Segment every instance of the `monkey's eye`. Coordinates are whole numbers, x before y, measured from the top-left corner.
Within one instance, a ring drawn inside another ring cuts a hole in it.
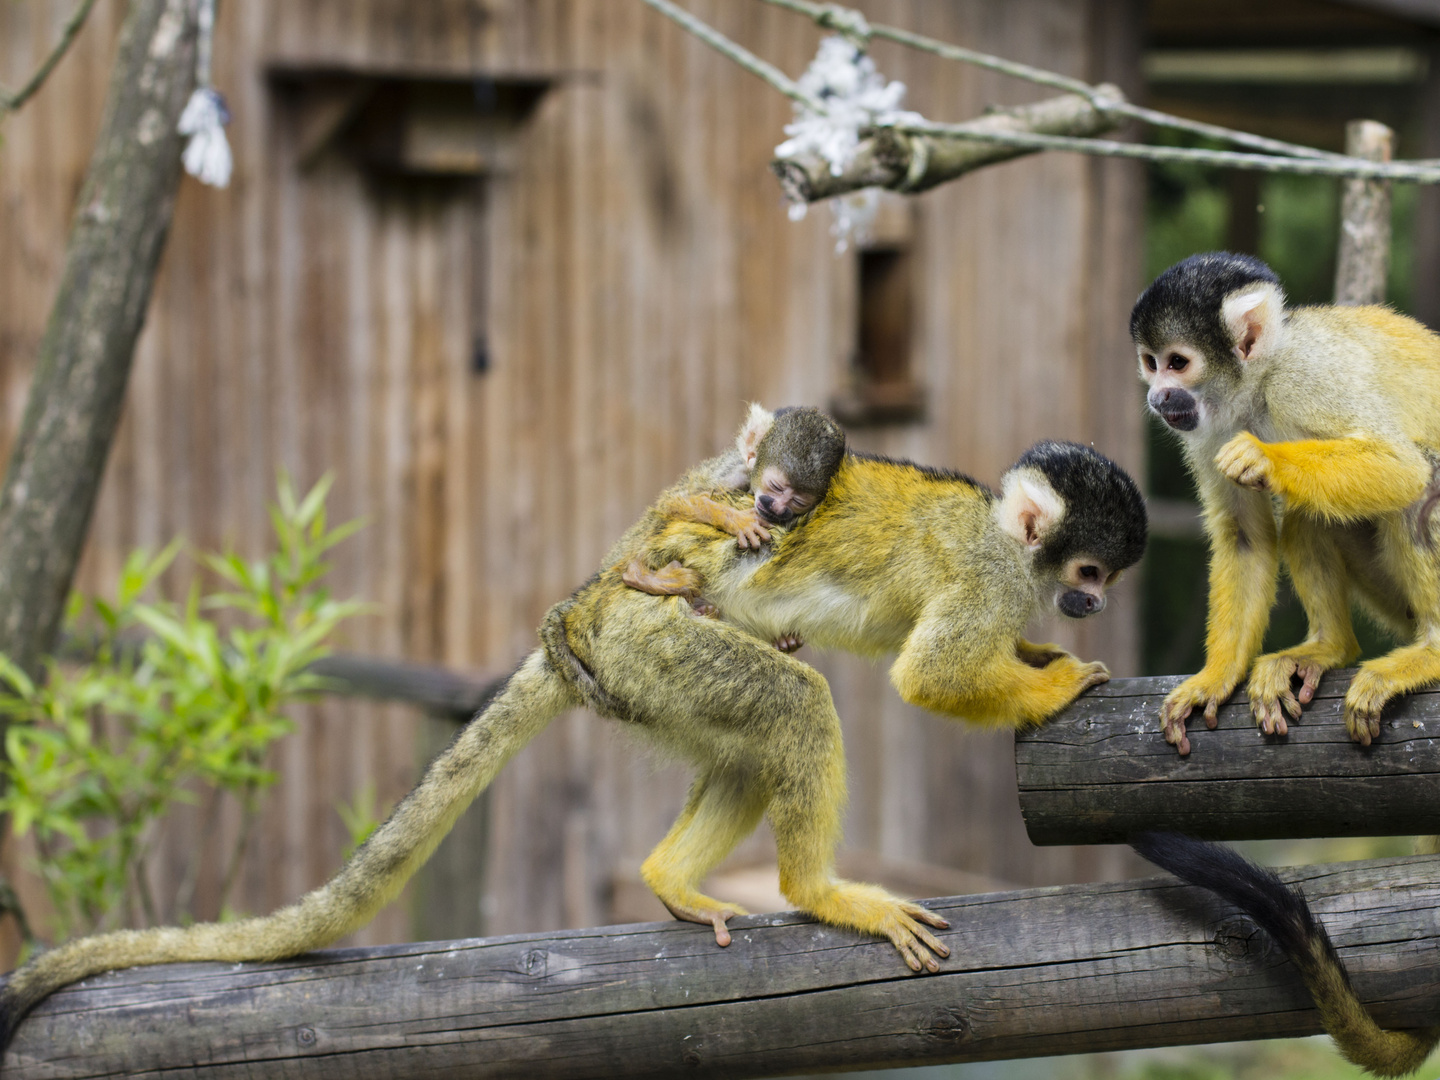
[[[1155,357],[1149,354],[1145,354],[1142,359],[1142,363],[1146,370],[1153,373],[1157,370],[1157,362]]]
[[[1172,355],[1168,358],[1167,365],[1170,370],[1178,372],[1182,372],[1189,366],[1189,358],[1177,353]]]
[[[1096,581],[1100,579],[1101,575],[1098,567],[1091,565],[1080,566],[1078,571],[1080,578],[1087,581]]]

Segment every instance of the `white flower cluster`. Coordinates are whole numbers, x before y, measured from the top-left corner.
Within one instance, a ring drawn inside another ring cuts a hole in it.
[[[212,88],[202,87],[194,91],[185,108],[178,123],[179,134],[190,136],[182,158],[186,171],[208,185],[224,188],[228,185],[232,174],[233,158],[223,127],[229,123],[230,115],[222,96]]]
[[[856,149],[862,130],[875,126],[923,119],[917,114],[898,110],[907,88],[900,81],[885,81],[868,55],[844,37],[832,35],[822,39],[817,54],[798,84],[824,104],[828,114],[816,113],[797,102],[795,106],[796,118],[783,129],[789,138],[774,150],[778,158],[792,158],[812,152],[828,161],[832,175],[840,175]]]
[[[852,42],[837,34],[823,38],[816,56],[799,82],[800,86],[822,102],[827,111],[822,115],[796,102],[794,120],[783,129],[789,138],[775,149],[775,156],[783,159],[815,154],[828,162],[831,175],[840,175],[855,152],[863,131],[878,126],[923,120],[918,114],[898,109],[907,89],[900,81],[887,81],[878,72],[872,59]],[[878,194],[871,188],[830,200],[835,219],[831,230],[836,239],[836,254],[844,253],[853,239],[863,242],[878,209]],[[806,215],[807,205],[802,202],[790,206],[790,219],[798,221]]]

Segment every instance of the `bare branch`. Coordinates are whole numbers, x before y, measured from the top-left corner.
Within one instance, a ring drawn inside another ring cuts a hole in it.
[[[816,153],[777,159],[771,165],[788,197],[796,203],[812,202],[874,185],[905,193],[921,192],[982,166],[1034,152],[1029,148],[947,137],[935,138],[889,127],[877,129],[860,142],[841,174],[832,174],[829,162]],[[1117,120],[1108,109],[1102,110],[1086,97],[1070,94],[1025,106],[999,110],[957,127],[979,138],[1008,132],[1092,135],[1115,127]],[[1124,100],[1118,88],[1105,85],[1106,100]]]
[[[65,54],[83,26],[96,0],[82,0],[65,27],[60,40],[26,83],[13,93],[0,86],[0,115],[15,111],[37,92]]]

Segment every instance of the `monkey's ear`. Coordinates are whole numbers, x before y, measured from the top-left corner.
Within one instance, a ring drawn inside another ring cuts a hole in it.
[[[751,403],[746,417],[736,437],[736,446],[744,461],[747,469],[753,468],[756,458],[756,452],[758,445],[773,424],[775,415],[758,403]]]
[[[1002,494],[996,510],[1001,528],[1031,550],[1039,549],[1049,531],[1064,517],[1065,503],[1042,473],[1034,468],[1010,470],[1002,480]]]
[[[1267,282],[1258,282],[1238,290],[1226,297],[1222,303],[1222,318],[1230,334],[1236,356],[1244,362],[1262,358],[1271,352],[1279,343],[1284,317],[1284,294],[1276,284]]]

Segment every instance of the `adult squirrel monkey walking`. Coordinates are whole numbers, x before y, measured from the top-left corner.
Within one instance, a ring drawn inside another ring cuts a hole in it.
[[[890,939],[912,970],[935,970],[948,949],[930,932],[945,920],[873,886],[838,880],[832,870],[846,790],[841,727],[823,676],[770,644],[781,635],[801,634],[814,644],[874,655],[898,652],[891,677],[905,700],[976,722],[1011,727],[1041,722],[1109,675],[1104,667],[1021,637],[1030,616],[1051,603],[1073,617],[1101,611],[1107,586],[1142,555],[1146,531],[1144,504],[1132,479],[1097,452],[1072,444],[1043,442],[1007,473],[999,496],[964,476],[849,453],[840,461],[824,498],[795,527],[775,527],[765,549],[741,549],[733,535],[694,521],[669,520],[652,508],[606,556],[601,573],[545,616],[541,647],[527,657],[497,696],[430,765],[417,786],[328,883],[269,916],[229,923],[113,933],[78,940],[41,955],[14,974],[0,994],[0,1030],[7,1040],[29,1007],[65,983],[111,968],[189,960],[274,960],[322,947],[363,925],[398,893],[467,806],[512,756],[562,711],[586,703],[694,764],[698,774],[682,815],[645,864],[644,877],[675,915],[711,925],[720,944],[729,943],[725,922],[741,910],[698,891],[704,876],[767,814],[776,837],[784,894],[823,922]],[[701,617],[684,596],[655,596],[626,586],[621,571],[648,542],[700,573],[723,618]],[[722,489],[741,461],[735,449],[697,468],[663,496]],[[733,488],[729,496],[740,509],[754,496]]]
[[[1312,697],[1323,672],[1355,660],[1360,651],[1350,620],[1352,599],[1408,644],[1362,665],[1345,696],[1345,721],[1352,739],[1366,746],[1380,734],[1380,713],[1387,700],[1440,679],[1440,556],[1431,512],[1440,496],[1435,476],[1440,446],[1440,336],[1383,306],[1287,308],[1279,280],[1266,264],[1244,255],[1212,253],[1190,257],[1161,274],[1137,300],[1130,323],[1151,408],[1179,437],[1202,500],[1211,547],[1210,605],[1204,668],[1169,694],[1161,712],[1165,736],[1184,755],[1190,750],[1185,721],[1196,708],[1213,728],[1218,707],[1247,676],[1251,711],[1263,732],[1283,734]],[[1282,557],[1309,620],[1308,637],[1298,646],[1259,656]]]

